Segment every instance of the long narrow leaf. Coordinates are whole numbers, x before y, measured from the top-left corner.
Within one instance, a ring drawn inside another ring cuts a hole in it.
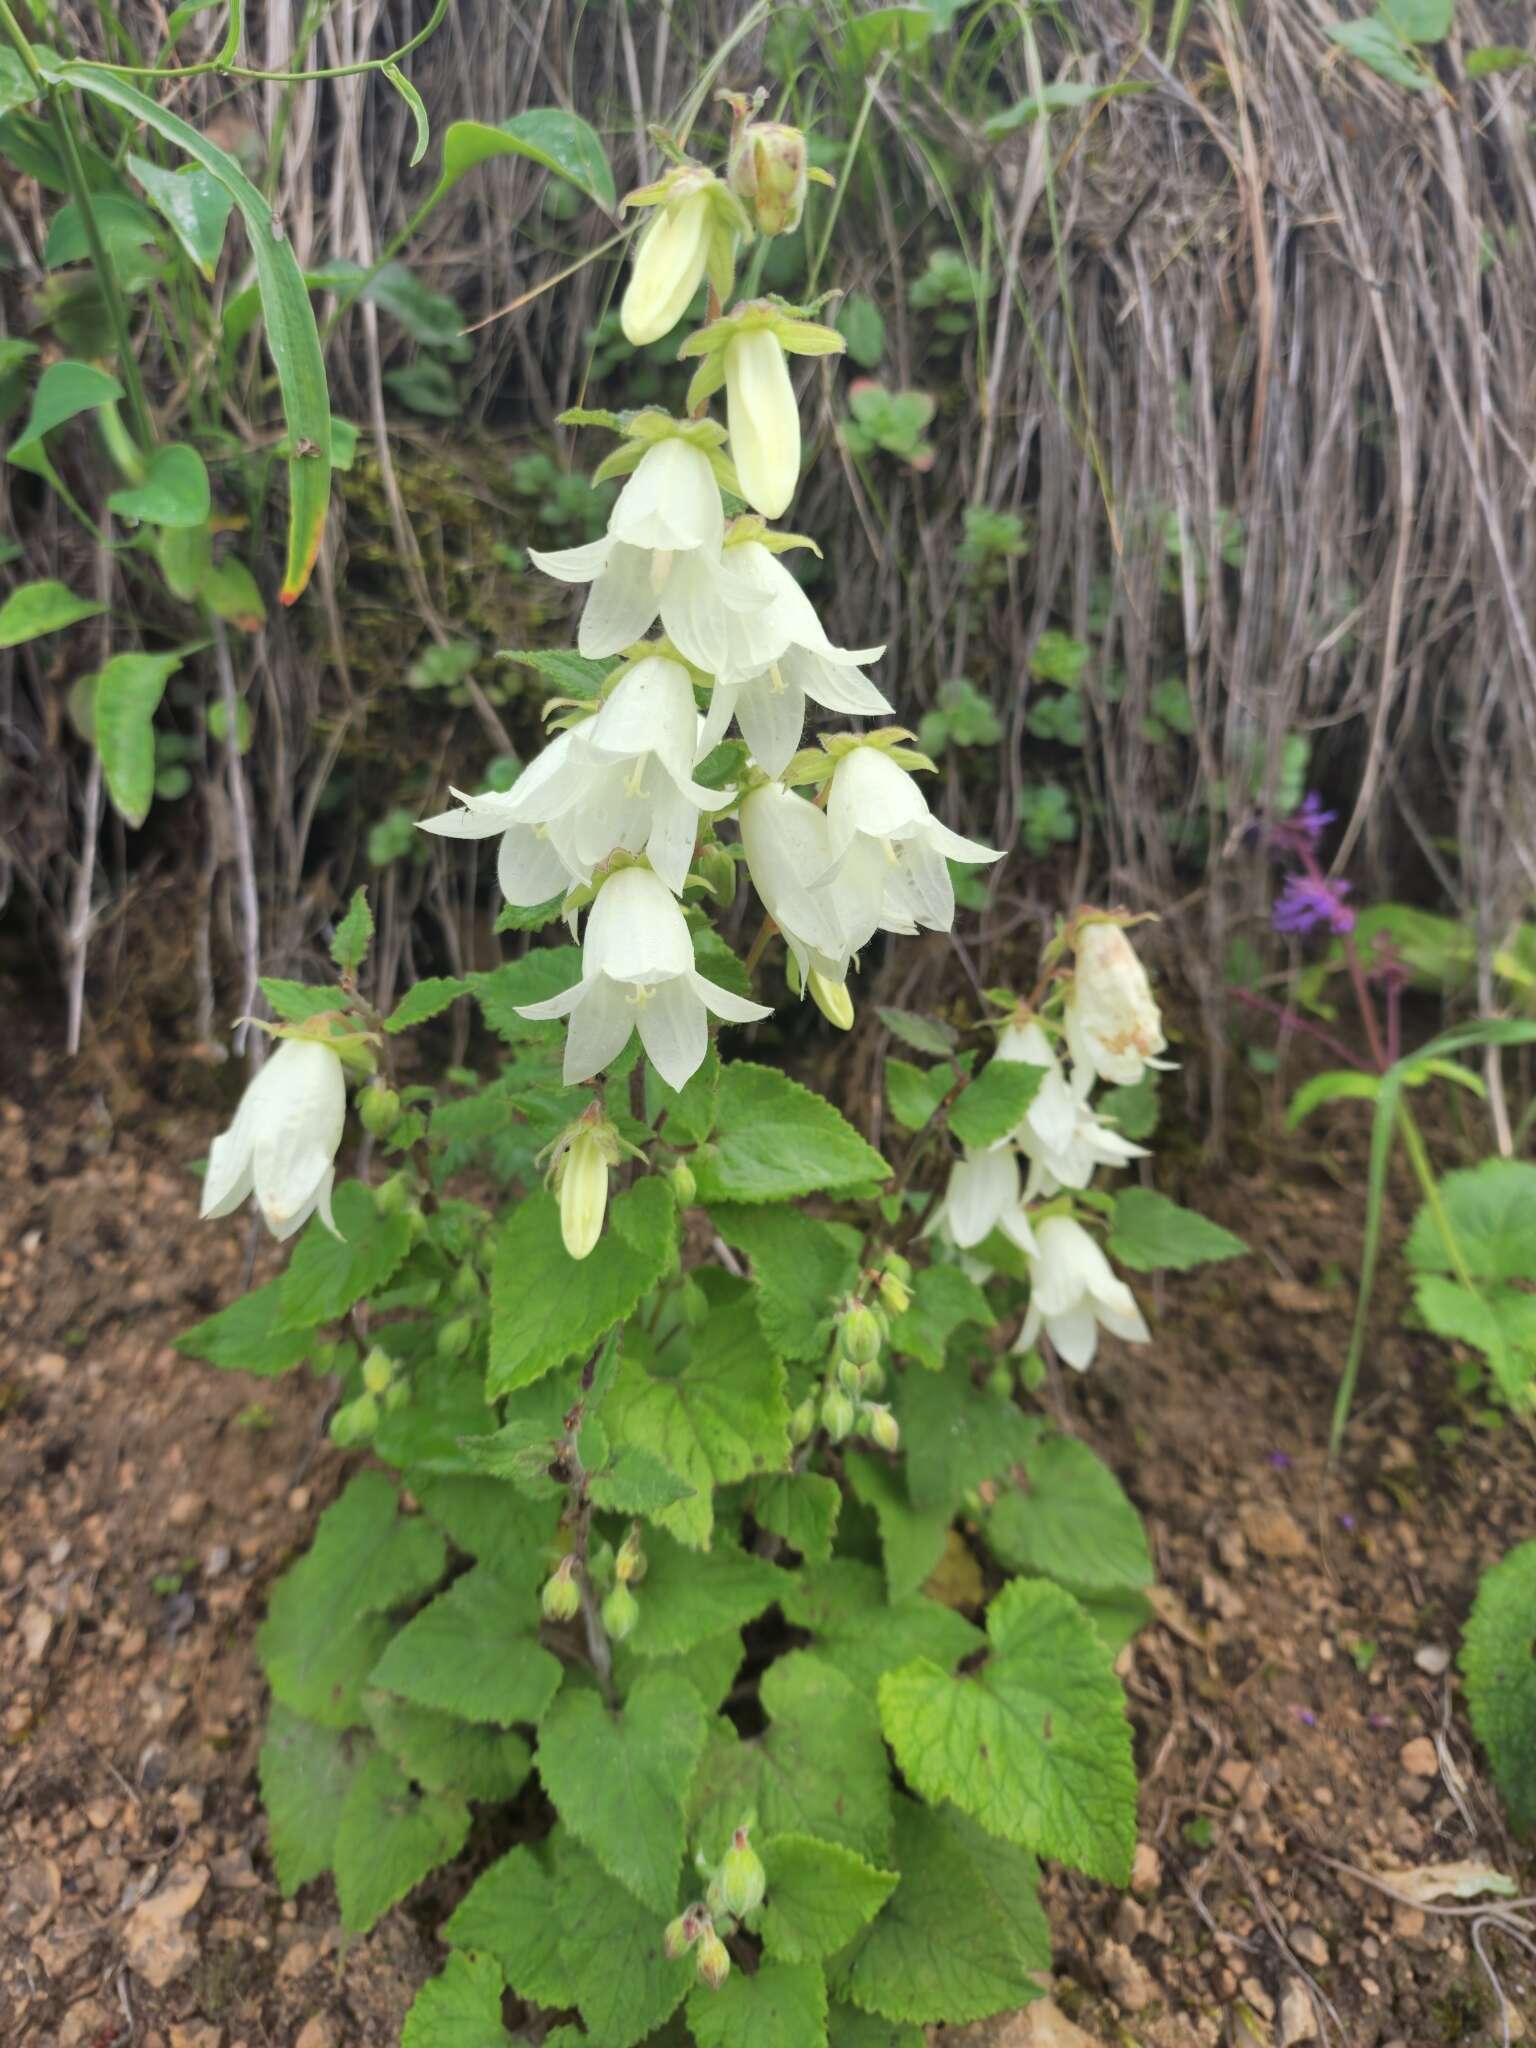
[[[57,61],[38,51],[39,64],[51,81],[91,94],[152,129],[196,161],[229,192],[244,218],[257,275],[269,349],[277,372],[292,453],[289,460],[290,513],[286,572],[280,598],[290,605],[307,585],[318,552],[330,490],[330,409],[323,357],[312,307],[297,260],[268,204],[231,158],[176,115],[159,106],[124,80],[88,64]]]

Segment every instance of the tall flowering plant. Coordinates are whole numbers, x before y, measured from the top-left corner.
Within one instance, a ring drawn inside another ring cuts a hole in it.
[[[213,1149],[204,1211],[222,1216],[253,1190],[279,1235],[314,1211],[285,1270],[181,1340],[216,1365],[276,1372],[307,1360],[337,1388],[332,1438],[369,1452],[273,1595],[259,1643],[274,1701],[261,1765],[275,1868],[286,1891],[332,1871],[343,1925],[359,1932],[466,1843],[475,1807],[512,1808],[514,1846],[481,1870],[442,1929],[449,1959],[412,2010],[406,2043],[501,2039],[505,1998],[571,2016],[545,2040],[769,2048],[918,2040],[923,2023],[976,2018],[1035,1998],[1050,1946],[1035,1894],[1042,1856],[1122,1884],[1136,1840],[1133,1744],[1114,1665],[1151,1575],[1140,1523],[1114,1477],[1031,1401],[1053,1354],[1083,1370],[1101,1343],[1151,1335],[1122,1272],[1235,1254],[1238,1242],[1143,1186],[1110,1195],[1094,1178],[1145,1156],[1163,1025],[1121,913],[1083,911],[1061,926],[1032,995],[963,1030],[921,1013],[883,1012],[894,1159],[738,1036],[768,1022],[771,968],[841,1030],[855,1022],[854,978],[876,937],[952,927],[952,867],[1001,857],[937,817],[920,780],[930,767],[870,673],[884,649],[835,645],[789,565],[808,540],[777,528],[802,466],[790,358],[843,347],[810,309],[730,299],[741,248],[798,221],[809,174],[805,139],[739,105],[725,174],[685,158],[629,202],[648,208],[622,310],[633,339],[669,334],[704,281],[709,313],[678,349],[696,368],[687,413],[579,414],[617,437],[598,474],[624,479],[603,538],[535,560],[581,596],[576,652],[531,657],[562,679],[549,742],[506,794],[464,794],[423,827],[447,838],[495,840],[504,929],[564,923],[572,945],[538,945],[485,974],[420,982],[384,1017],[367,1000],[368,911],[360,895],[335,936],[333,986],[266,983],[284,1042]],[[506,1052],[493,1076],[401,1082],[399,1039],[461,998],[475,1000]],[[387,1170],[332,1186],[348,1063],[363,1078],[358,1112]],[[757,937],[743,962],[715,929],[744,886],[757,898]]]

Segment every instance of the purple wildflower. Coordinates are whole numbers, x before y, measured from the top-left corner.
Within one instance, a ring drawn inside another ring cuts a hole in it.
[[[1290,1468],[1292,1460],[1289,1454],[1279,1449],[1271,1451],[1268,1455],[1268,1463],[1276,1469],[1284,1470]]]
[[[1330,880],[1320,875],[1292,874],[1287,877],[1273,910],[1272,923],[1277,932],[1289,935],[1306,934],[1323,925],[1336,934],[1346,934],[1353,930],[1356,921],[1354,912],[1344,900],[1352,885],[1343,878]]]
[[[1250,836],[1260,837],[1271,852],[1301,858],[1315,852],[1327,827],[1335,821],[1336,813],[1324,808],[1321,797],[1315,792],[1308,792],[1297,809],[1284,819],[1266,819],[1258,821],[1250,829]]]

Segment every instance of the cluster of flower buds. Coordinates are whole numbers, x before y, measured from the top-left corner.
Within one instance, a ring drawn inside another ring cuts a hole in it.
[[[867,1438],[879,1448],[894,1453],[900,1446],[900,1428],[890,1407],[876,1398],[885,1386],[885,1373],[879,1357],[890,1328],[885,1301],[890,1293],[904,1304],[911,1267],[899,1254],[888,1254],[884,1266],[867,1276],[881,1294],[881,1304],[871,1304],[859,1296],[849,1297],[839,1314],[831,1362],[819,1397],[810,1394],[791,1415],[790,1432],[795,1443],[807,1442],[819,1424],[831,1442],[837,1443],[855,1434]]]
[[[729,1973],[730,1959],[719,1929],[723,1926],[727,1933],[758,1910],[766,1894],[766,1870],[750,1842],[750,1825],[738,1825],[717,1868],[711,1874],[701,1858],[701,1868],[707,1876],[705,1899],[691,1905],[667,1926],[663,1939],[664,1954],[674,1961],[696,1947],[696,1969],[699,1979],[711,1989],[720,1989]]]
[[[1169,1066],[1160,1014],[1146,975],[1118,917],[1085,911],[1075,919],[1066,938],[1075,956],[1058,1025],[1071,1066],[1065,1073],[1044,1020],[1022,1011],[1002,1029],[995,1058],[1041,1069],[1043,1077],[1018,1127],[991,1149],[967,1152],[953,1167],[934,1227],[963,1253],[976,1278],[991,1273],[981,1249],[995,1231],[1025,1256],[1031,1300],[1016,1348],[1028,1351],[1043,1332],[1066,1363],[1085,1371],[1096,1354],[1100,1328],[1129,1342],[1148,1342],[1148,1328],[1129,1286],[1117,1277],[1099,1244],[1072,1212],[1071,1195],[1086,1190],[1099,1166],[1117,1167],[1146,1154],[1088,1101],[1097,1081],[1134,1087],[1148,1069]]]
[[[374,1345],[364,1359],[361,1368],[362,1389],[358,1394],[338,1407],[330,1419],[329,1432],[332,1441],[342,1448],[354,1447],[371,1439],[384,1413],[393,1412],[407,1404],[411,1398],[409,1381],[402,1375],[396,1362],[381,1346]]]
[[[639,1618],[639,1603],[632,1588],[644,1578],[647,1562],[642,1548],[639,1523],[632,1523],[614,1558],[614,1584],[603,1600],[600,1611],[604,1630],[611,1640],[621,1642],[629,1636]]]

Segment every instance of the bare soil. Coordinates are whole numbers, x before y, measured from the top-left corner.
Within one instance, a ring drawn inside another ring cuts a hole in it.
[[[1085,1380],[1051,1390],[1060,1415],[1111,1460],[1147,1515],[1159,1574],[1158,1614],[1123,1657],[1143,1778],[1142,1845],[1129,1895],[1054,1877],[1048,1900],[1059,1943],[1052,2004],[945,2038],[983,2048],[1211,2048],[1220,2043],[1420,2048],[1517,2040],[1536,2027],[1534,1956],[1489,1935],[1475,1913],[1404,1907],[1370,1880],[1379,1872],[1480,1857],[1533,1890],[1468,1733],[1453,1660],[1478,1573],[1536,1524],[1536,1453],[1524,1432],[1482,1428],[1454,1390],[1454,1359],[1401,1324],[1403,1302],[1384,1294],[1355,1426],[1337,1473],[1325,1469],[1327,1422],[1349,1327],[1360,1218],[1357,1139],[1344,1116],[1330,1139],[1212,1171],[1184,1193],[1248,1238],[1254,1259],[1147,1288],[1155,1345],[1111,1351]],[[0,2043],[63,2048],[392,2048],[414,1990],[442,1957],[433,1932],[471,1876],[469,1863],[439,1876],[365,1940],[342,1943],[328,1882],[284,1904],[273,1882],[254,1774],[265,1702],[252,1642],[267,1592],[351,1469],[323,1434],[324,1390],[300,1374],[269,1382],[211,1371],[174,1353],[171,1338],[281,1256],[234,1224],[198,1228],[188,1167],[216,1123],[205,1079],[178,1077],[179,1105],[11,1045],[0,1086]]]

